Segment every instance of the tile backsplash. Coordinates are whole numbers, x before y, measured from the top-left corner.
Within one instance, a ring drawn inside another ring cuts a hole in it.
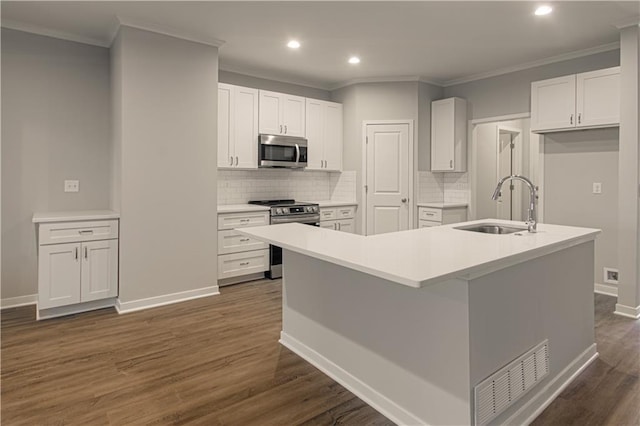
[[[418,202],[445,202],[468,203],[470,198],[470,188],[468,178],[468,173],[434,173],[426,171],[420,171],[418,174]]]
[[[458,202],[463,203],[469,203],[470,197],[470,188],[468,176],[468,173],[444,173],[444,203],[454,203]]]
[[[278,169],[261,169],[248,171],[224,170],[218,170],[218,205],[243,204],[251,200],[292,198],[298,200],[355,200],[356,172],[351,171],[330,173],[317,171],[309,171]]]

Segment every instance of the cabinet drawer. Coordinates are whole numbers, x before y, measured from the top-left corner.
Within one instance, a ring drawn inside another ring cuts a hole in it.
[[[435,221],[440,222],[442,219],[442,209],[423,207],[419,207],[419,219],[422,220]]]
[[[268,249],[268,244],[241,234],[234,230],[223,230],[218,232],[218,255],[224,254],[244,252],[253,250]]]
[[[320,211],[320,219],[321,221],[328,220],[335,220],[337,217],[337,210],[334,208],[321,208]]]
[[[443,224],[440,222],[424,220],[419,220],[419,228],[439,226]]]
[[[267,271],[269,268],[269,249],[258,250],[246,252],[220,255],[218,257],[218,279],[228,278]]]
[[[355,206],[349,206],[347,207],[341,207],[336,209],[337,211],[337,219],[347,219],[354,218],[355,216]]]
[[[40,224],[38,233],[39,245],[55,244],[64,243],[90,241],[112,239],[118,239],[118,234],[119,224],[118,220],[103,220],[101,221],[65,222]]]
[[[263,212],[237,213],[223,214],[218,214],[218,229],[223,230],[236,228],[269,225],[269,212]]]

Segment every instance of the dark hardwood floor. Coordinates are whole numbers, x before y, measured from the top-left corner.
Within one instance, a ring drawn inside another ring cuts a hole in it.
[[[393,424],[342,387],[278,343],[281,320],[281,281],[260,281],[223,288],[221,295],[124,315],[109,309],[36,323],[33,306],[2,310],[1,420],[3,425],[125,425],[129,424],[276,425],[389,425]],[[640,389],[639,384],[640,322],[611,315],[615,298],[596,296],[596,337],[601,356],[535,421],[534,425],[636,425],[640,424]]]

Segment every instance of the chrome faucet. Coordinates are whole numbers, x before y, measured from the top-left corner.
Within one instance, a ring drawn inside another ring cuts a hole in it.
[[[537,187],[526,177],[518,175],[511,175],[503,178],[499,181],[492,196],[492,200],[497,200],[501,193],[502,184],[508,180],[519,180],[525,183],[529,187],[530,197],[530,202],[528,212],[528,218],[526,223],[528,227],[528,232],[534,233],[537,232]]]

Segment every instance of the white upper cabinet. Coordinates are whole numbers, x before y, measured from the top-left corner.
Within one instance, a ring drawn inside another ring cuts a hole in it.
[[[531,131],[538,132],[568,130],[583,128],[617,126],[619,122],[620,84],[619,79],[619,66],[606,69],[555,78],[536,82],[532,82],[531,105]]]
[[[306,101],[304,97],[260,90],[259,95],[259,133],[301,137],[305,137],[305,107]]]
[[[218,94],[218,168],[232,168],[253,169],[257,168],[258,102],[259,90],[249,88],[219,83]]]
[[[312,99],[306,99],[306,137],[308,140],[308,162],[307,169],[330,171],[341,171],[342,167],[343,133],[343,126],[342,105],[337,103],[330,102]]]
[[[432,102],[431,129],[431,171],[436,172],[464,172],[466,168],[466,100],[459,98],[450,98]]]

